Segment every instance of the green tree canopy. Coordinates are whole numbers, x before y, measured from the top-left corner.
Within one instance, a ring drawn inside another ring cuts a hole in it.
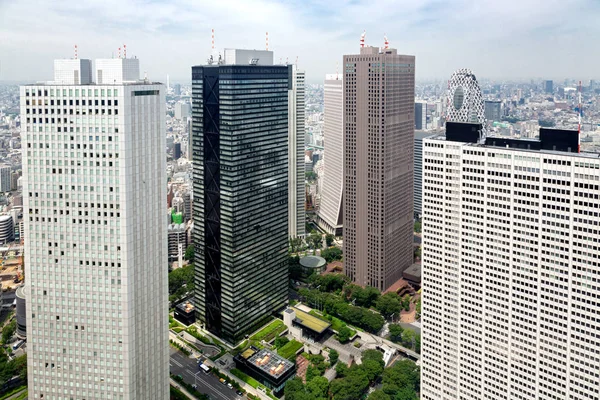
[[[370,394],[367,399],[368,400],[392,400],[392,397],[391,397],[382,390],[376,390]]]
[[[194,256],[195,252],[194,249],[194,245],[192,244],[187,247],[185,251],[184,258],[185,260],[192,261],[194,260]]]
[[[389,327],[389,336],[391,341],[395,343],[400,343],[402,339],[402,337],[403,327],[398,324],[390,324]]]
[[[341,260],[343,255],[342,250],[336,247],[330,247],[332,248],[328,248],[321,251],[321,257],[323,257],[328,263],[337,260]]]
[[[334,235],[330,234],[326,234],[325,238],[327,247],[329,247],[333,245],[334,239],[335,238]]]
[[[343,326],[339,329],[338,334],[338,339],[340,342],[341,343],[346,343],[350,338],[352,334],[352,332],[347,326]]]
[[[332,366],[336,364],[339,358],[339,353],[334,349],[330,349],[329,352],[329,359],[330,363]]]
[[[394,314],[398,314],[401,309],[401,304],[399,296],[395,293],[389,292],[380,297],[379,298],[376,303],[376,308],[381,314],[387,318],[390,318]]]

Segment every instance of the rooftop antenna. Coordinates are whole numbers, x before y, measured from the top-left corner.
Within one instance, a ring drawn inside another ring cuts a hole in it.
[[[279,64],[282,65],[283,64],[282,57],[280,57],[280,59]]]
[[[121,58],[121,47],[119,47],[118,50],[118,58]]]
[[[78,47],[75,43],[74,48],[74,57],[77,61],[78,57]]]
[[[268,52],[269,48],[269,41],[268,30],[266,33],[266,49]]]
[[[384,36],[384,49],[388,49],[389,47],[389,42],[387,37],[385,33]]]
[[[366,31],[365,29],[361,35],[360,42],[360,47],[363,48],[365,44],[365,41]]]
[[[126,60],[126,45],[124,44],[123,43],[124,57]]]
[[[582,108],[582,82],[580,79],[578,89],[578,103],[579,101],[578,110],[578,153],[580,152],[581,144],[580,146],[581,132],[581,128]]]
[[[297,55],[295,63],[297,67],[298,63],[298,57]]]
[[[212,48],[213,53],[215,49],[215,38],[214,29],[215,28],[211,29],[211,34]]]
[[[286,57],[286,65],[288,65],[289,64],[288,59],[288,57]]]
[[[337,61],[336,64],[336,80],[340,79],[339,78],[339,61]]]

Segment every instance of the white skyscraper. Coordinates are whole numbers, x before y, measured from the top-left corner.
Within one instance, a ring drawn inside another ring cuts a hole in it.
[[[574,153],[577,149],[577,132],[542,130],[540,140],[520,140],[488,137],[483,144],[473,144],[473,138],[462,141],[452,138],[451,127],[448,122],[446,138],[439,136],[424,140],[423,157],[422,363],[421,394],[424,400],[459,399],[537,399],[542,400],[599,399],[600,342],[598,310],[600,294],[600,223],[598,207],[600,164],[598,154]],[[568,147],[562,144],[569,139]]]
[[[323,129],[324,141],[323,182],[321,192],[321,201],[318,216],[319,226],[330,233],[341,236],[343,223],[342,204],[343,181],[344,145],[343,116],[344,111],[343,94],[343,74],[329,74],[325,76],[324,89],[324,125]]]
[[[291,88],[288,92],[288,204],[289,219],[288,228],[290,237],[305,237],[306,232],[305,225],[305,206],[304,202],[305,192],[305,170],[304,157],[305,147],[304,143],[305,129],[305,75],[304,71],[299,71],[296,65],[292,65],[292,75]]]
[[[20,92],[23,150],[23,184],[25,227],[27,234],[25,242],[26,276],[31,290],[27,306],[28,354],[28,389],[30,399],[107,399],[140,400],[168,398],[168,341],[167,244],[164,220],[164,202],[166,197],[165,122],[165,97],[163,84],[132,80],[140,71],[134,71],[129,59],[97,60],[97,76],[102,76],[103,84],[87,85],[49,83],[23,86]],[[56,67],[70,64],[57,62]],[[54,76],[64,75],[60,70]]]

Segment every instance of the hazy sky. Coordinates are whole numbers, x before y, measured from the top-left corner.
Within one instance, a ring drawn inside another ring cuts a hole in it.
[[[600,0],[269,0],[0,0],[0,80],[51,80],[53,58],[72,58],[74,44],[78,44],[80,58],[105,58],[117,55],[118,47],[127,44],[128,56],[135,55],[141,60],[141,68],[151,79],[164,81],[168,73],[173,81],[190,79],[191,65],[204,64],[211,51],[211,28],[215,28],[217,48],[265,48],[265,31],[269,32],[270,49],[275,51],[275,60],[298,61],[300,68],[305,69],[309,83],[321,81],[326,73],[333,73],[343,54],[358,54],[360,34],[366,29],[366,44],[382,47],[384,34],[400,53],[416,55],[417,79],[448,79],[453,70],[464,67],[473,69],[477,76],[492,78],[573,78],[586,80],[599,77],[600,55],[598,51]]]

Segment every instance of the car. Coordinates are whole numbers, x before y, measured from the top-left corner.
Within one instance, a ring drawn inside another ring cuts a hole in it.
[[[221,378],[219,380],[222,384],[226,384],[228,383],[224,380],[226,379]]]
[[[192,387],[193,389],[197,389],[197,385],[195,384],[193,384]]]
[[[240,390],[236,390],[236,394],[239,396],[243,396],[243,394]]]
[[[230,389],[233,389],[233,387],[231,383],[227,383],[227,387]]]

